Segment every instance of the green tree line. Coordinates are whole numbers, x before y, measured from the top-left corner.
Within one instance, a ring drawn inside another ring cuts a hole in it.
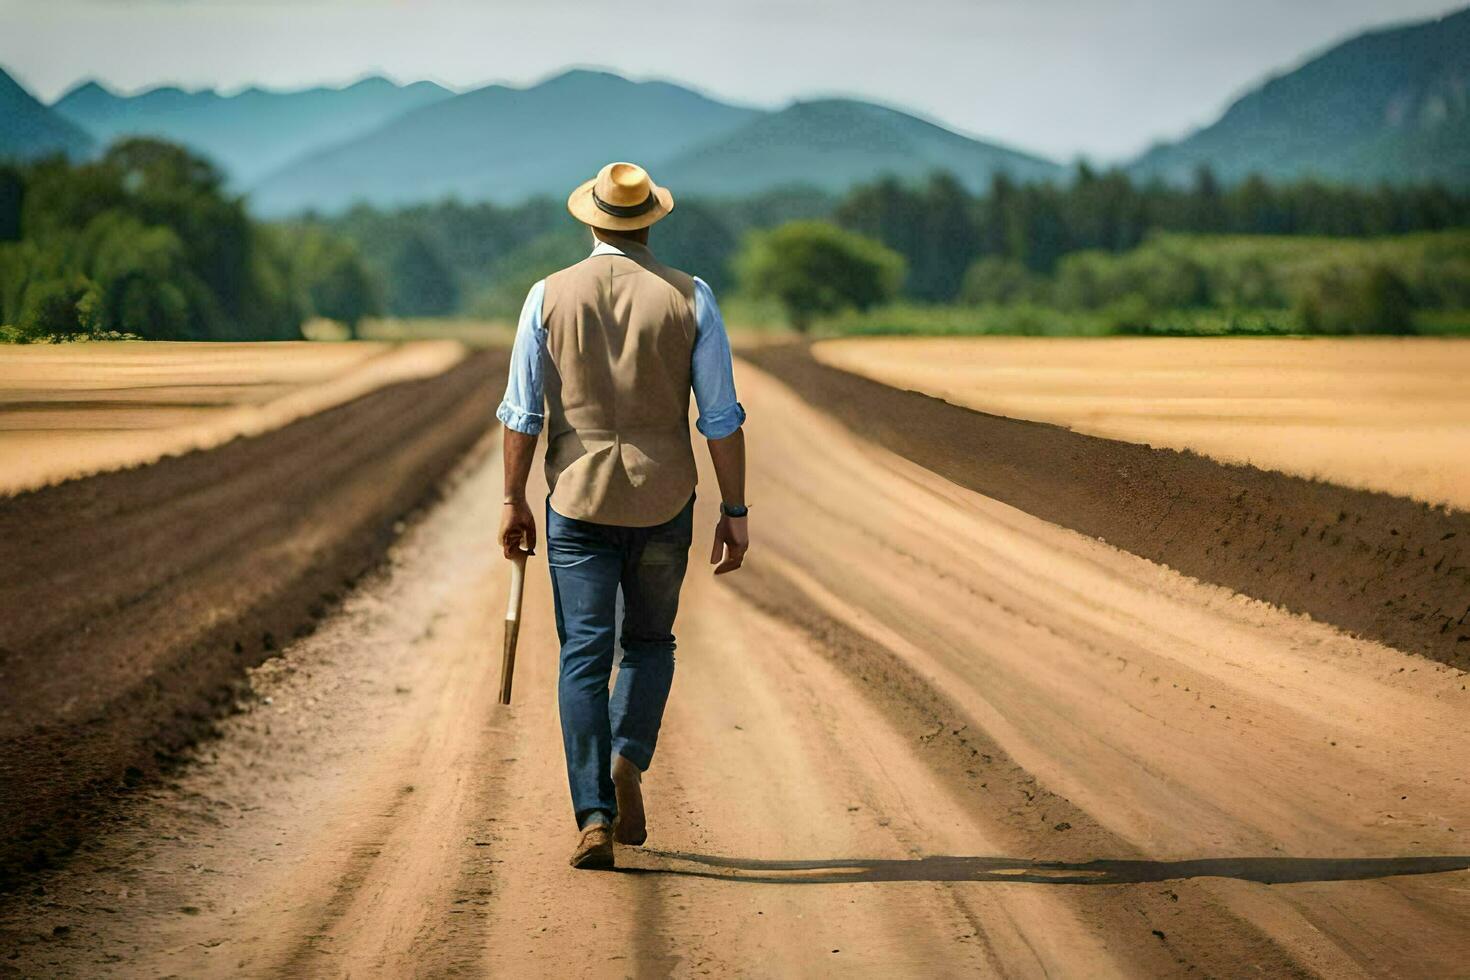
[[[918,188],[887,179],[852,191],[839,203],[833,215],[838,224],[877,239],[902,254],[910,265],[904,294],[922,301],[945,302],[958,298],[967,272],[975,260],[986,256],[1004,257],[1035,273],[1051,274],[1066,255],[1084,251],[1127,252],[1159,232],[1249,235],[1369,237],[1470,226],[1470,197],[1439,186],[1356,188],[1306,181],[1275,186],[1257,177],[1227,188],[1221,187],[1208,170],[1200,170],[1191,188],[1179,188],[1157,182],[1139,186],[1119,171],[1098,174],[1084,164],[1069,184],[1018,184],[998,175],[986,195],[972,198],[954,178],[938,174]]]
[[[354,241],[382,291],[387,313],[405,318],[459,313],[493,317],[514,317],[532,281],[586,256],[588,233],[568,216],[563,202],[544,198],[513,206],[447,201],[385,211],[362,204],[339,216],[307,218],[307,222]],[[718,201],[681,197],[673,214],[658,225],[655,244],[662,260],[696,273],[722,292],[734,286],[734,260],[747,233],[793,220],[830,217],[837,200],[817,190],[794,188],[747,200]]]
[[[1050,274],[1034,272],[1014,259],[995,255],[979,258],[965,271],[958,302],[943,305],[899,303],[864,312],[856,302],[826,328],[845,333],[1168,334],[1268,333],[1385,334],[1470,332],[1470,228],[1370,238],[1156,233],[1135,249],[1116,253],[1093,249],[1065,254]]]
[[[997,176],[985,195],[971,195],[956,179],[940,173],[919,184],[884,178],[837,197],[800,187],[741,200],[680,199],[677,208],[655,231],[655,245],[662,259],[700,275],[721,293],[735,286],[752,235],[791,221],[823,220],[881,243],[905,261],[899,295],[925,304],[963,301],[967,275],[979,259],[999,258],[1007,275],[1053,276],[1065,257],[1079,253],[1126,253],[1160,232],[1277,236],[1375,237],[1470,226],[1470,196],[1440,186],[1356,188],[1309,181],[1276,185],[1256,177],[1226,188],[1203,169],[1190,187],[1135,183],[1119,171],[1100,173],[1082,165],[1068,184],[1019,183]],[[354,240],[383,289],[387,311],[403,317],[453,313],[513,317],[530,282],[586,254],[586,232],[570,221],[560,201],[544,199],[513,207],[447,202],[388,212],[363,206],[319,224]]]
[[[1064,256],[1051,277],[1026,276],[1020,268],[997,271],[994,264],[979,263],[971,269],[961,297],[971,303],[1033,301],[1065,310],[1097,310],[1140,299],[1148,310],[1211,308],[1246,310],[1294,310],[1305,330],[1353,331],[1357,322],[1376,323],[1377,332],[1409,332],[1413,310],[1470,310],[1470,231],[1460,230],[1366,239],[1159,234],[1138,248],[1119,255],[1089,250]],[[1002,296],[996,286],[1002,281],[1013,295]]]
[[[241,200],[224,192],[222,175],[209,163],[179,147],[154,140],[132,139],[119,142],[95,161],[75,165],[58,158],[29,164],[0,166],[0,339],[27,340],[123,336],[176,340],[299,339],[301,323],[312,316],[326,316],[352,324],[382,308],[376,289],[352,242],[328,229],[309,226],[265,226],[251,221]]]
[[[948,174],[913,183],[884,178],[839,196],[797,187],[740,200],[685,198],[655,233],[660,257],[702,276],[724,295],[737,289],[782,303],[790,319],[805,324],[846,307],[864,309],[896,298],[915,303],[1111,312],[1119,322],[1169,308],[1290,309],[1298,321],[1330,329],[1372,306],[1400,325],[1416,310],[1454,308],[1444,299],[1463,282],[1463,261],[1423,252],[1416,261],[1317,261],[1343,250],[1325,243],[1470,227],[1470,196],[1437,186],[1353,188],[1308,181],[1278,185],[1255,179],[1224,187],[1203,169],[1190,187],[1135,183],[1119,171],[1099,173],[1083,165],[1067,184],[1019,183],[998,176],[984,195],[973,195]],[[588,237],[557,201],[543,198],[512,207],[451,201],[390,211],[361,206],[340,216],[262,225],[249,219],[247,202],[226,193],[217,170],[181,148],[150,140],[121,141],[96,161],[74,165],[57,160],[0,168],[0,327],[10,339],[120,335],[176,339],[295,338],[304,320],[321,315],[349,324],[382,312],[400,316],[514,316],[530,282],[585,255]],[[1255,236],[1228,276],[1188,248],[1155,244],[1161,235]],[[1258,243],[1296,241],[1317,259],[1287,258]],[[1356,296],[1357,314],[1342,314],[1343,296]],[[801,281],[800,268],[829,281]]]

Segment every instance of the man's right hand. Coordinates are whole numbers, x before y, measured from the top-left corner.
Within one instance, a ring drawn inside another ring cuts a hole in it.
[[[534,516],[525,499],[503,503],[499,536],[504,552],[505,558],[511,559],[521,554],[534,554],[537,532]]]
[[[748,519],[744,516],[736,518],[722,515],[716,527],[710,563],[717,564],[713,574],[720,575],[737,570],[741,567],[749,546]]]

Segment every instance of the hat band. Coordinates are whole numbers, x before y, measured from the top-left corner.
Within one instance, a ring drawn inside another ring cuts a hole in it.
[[[602,211],[612,216],[623,218],[637,217],[647,213],[652,210],[658,203],[657,199],[651,189],[647,198],[638,204],[629,206],[621,206],[608,203],[601,199],[593,187],[592,192],[592,198],[597,207]]]

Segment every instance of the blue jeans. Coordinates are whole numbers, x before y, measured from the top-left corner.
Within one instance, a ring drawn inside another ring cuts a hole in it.
[[[661,525],[638,528],[604,525],[567,518],[546,505],[546,541],[560,644],[559,707],[571,796],[578,826],[616,818],[616,805],[611,773],[612,754],[620,754],[644,771],[650,766],[674,670],[675,639],[672,631],[692,537],[693,497],[678,515]],[[622,657],[613,691],[609,694],[614,655],[617,594],[621,587],[624,607],[621,636]]]

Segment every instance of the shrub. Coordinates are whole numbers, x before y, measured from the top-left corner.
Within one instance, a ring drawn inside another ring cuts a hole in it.
[[[1098,251],[1086,251],[1066,255],[1059,263],[1053,279],[1050,291],[1051,302],[1060,308],[1068,310],[1093,310],[1105,305],[1114,289],[1110,284],[1117,261],[1106,253]]]
[[[1182,249],[1149,245],[1128,253],[1112,254],[1100,251],[1077,252],[1063,258],[1059,264],[1051,292],[1053,302],[1064,309],[1085,310],[1101,309],[1139,298],[1152,308],[1188,308],[1206,304],[1208,297],[1207,279],[1203,267]]]
[[[967,306],[929,306],[901,303],[879,306],[862,312],[850,310],[821,322],[820,333],[837,335],[1070,336],[1100,336],[1109,332],[1103,317],[1094,313],[1068,313],[1051,308],[1027,304]]]
[[[1151,306],[1158,308],[1191,308],[1208,303],[1207,279],[1203,267],[1184,250],[1155,246],[1146,247],[1124,255],[1122,264],[1130,294],[1144,297]]]
[[[972,263],[965,272],[959,299],[964,305],[1013,304],[1035,300],[1040,285],[1038,278],[1020,262],[998,256],[987,256]]]
[[[1403,279],[1386,266],[1378,264],[1364,268],[1333,265],[1321,267],[1305,285],[1298,297],[1296,309],[1303,330],[1308,333],[1387,334],[1410,334],[1414,332],[1415,305],[1411,291]]]
[[[17,324],[23,336],[33,340],[53,339],[88,334],[95,329],[96,286],[78,273],[32,283],[27,290],[23,307]]]
[[[771,295],[783,305],[794,328],[806,331],[814,318],[848,309],[866,310],[897,295],[906,274],[903,257],[875,241],[824,222],[802,221],[787,223],[769,231],[751,234],[736,261],[737,275],[744,291],[754,296]]]
[[[1278,336],[1299,333],[1298,320],[1288,311],[1257,310],[1252,311],[1196,309],[1155,312],[1144,325],[1116,325],[1116,332],[1121,335],[1148,336],[1237,336],[1241,335]]]
[[[1110,303],[1102,312],[1104,320],[1109,332],[1124,333],[1144,333],[1150,330],[1156,317],[1155,311],[1146,298],[1140,294],[1134,293]]]

